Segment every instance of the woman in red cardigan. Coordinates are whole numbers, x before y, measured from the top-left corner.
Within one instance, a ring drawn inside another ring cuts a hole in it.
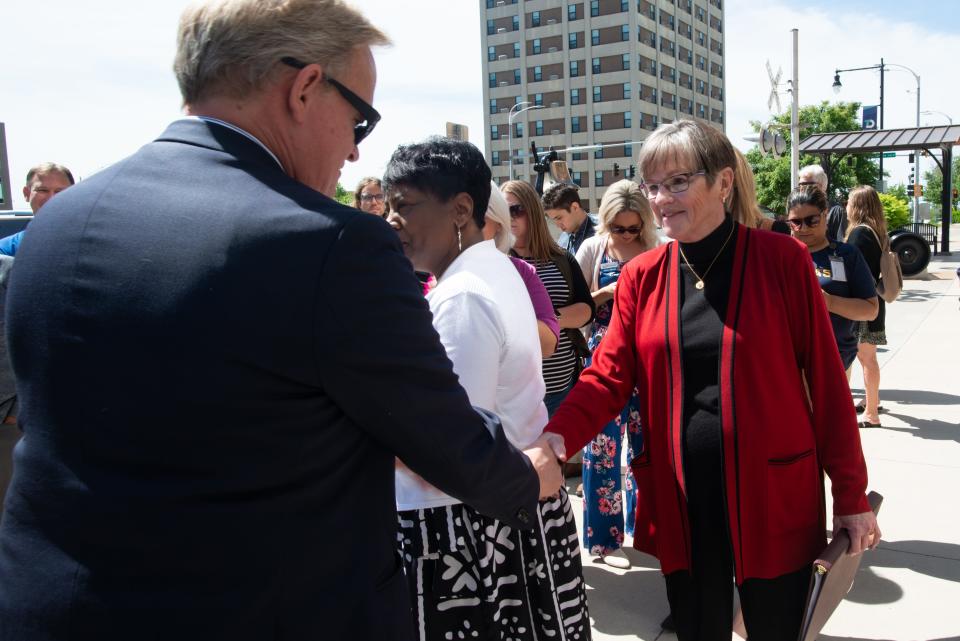
[[[559,451],[573,452],[583,447],[622,409],[635,385],[640,392],[644,430],[643,450],[631,463],[638,489],[634,547],[658,557],[666,579],[668,598],[680,641],[730,638],[732,623],[732,581],[736,580],[750,641],[794,640],[798,635],[811,564],[825,545],[824,470],[832,481],[835,529],[846,528],[851,536],[851,554],[878,544],[880,532],[865,497],[867,474],[849,391],[824,302],[807,250],[791,237],[741,226],[725,213],[724,203],[733,187],[736,156],[725,135],[699,122],[683,120],[662,126],[644,143],[639,161],[643,189],[663,230],[674,241],[641,255],[626,265],[618,282],[611,324],[590,365],[550,422],[545,436]]]

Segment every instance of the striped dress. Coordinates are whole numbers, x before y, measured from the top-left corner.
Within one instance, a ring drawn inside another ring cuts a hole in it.
[[[561,331],[557,347],[553,355],[543,361],[543,376],[546,387],[546,395],[562,392],[570,386],[576,370],[576,354],[573,346],[565,332]],[[570,288],[564,279],[562,274],[553,261],[522,257],[525,261],[534,266],[549,295],[554,308],[558,309],[567,305],[570,298]]]

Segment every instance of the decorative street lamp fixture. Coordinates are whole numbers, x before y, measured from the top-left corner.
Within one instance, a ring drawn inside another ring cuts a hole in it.
[[[523,101],[515,104],[510,110],[508,116],[508,143],[509,165],[509,179],[514,180],[513,167],[512,141],[513,131],[513,121],[514,117],[526,111],[534,109],[540,109],[545,108],[541,105],[537,105],[533,104],[528,101]],[[522,107],[518,111],[517,107]],[[525,104],[529,106],[524,107]]]

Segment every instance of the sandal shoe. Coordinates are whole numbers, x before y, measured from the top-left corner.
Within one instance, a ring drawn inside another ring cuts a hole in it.
[[[631,562],[622,549],[618,549],[609,553],[602,555],[601,558],[606,565],[619,569],[630,569],[632,566]]]
[[[871,423],[867,421],[860,421],[857,426],[862,429],[873,428],[879,428],[883,426],[879,423]]]
[[[862,414],[865,410],[865,403],[862,401],[855,406],[855,410],[857,414]],[[878,413],[883,412],[884,410],[883,406],[878,405]]]

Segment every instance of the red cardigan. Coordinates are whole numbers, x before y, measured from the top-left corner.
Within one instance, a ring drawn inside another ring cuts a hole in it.
[[[846,515],[869,511],[865,495],[867,476],[853,405],[823,297],[806,248],[790,236],[738,227],[729,301],[720,351],[720,396],[726,503],[738,584],[747,578],[771,578],[792,572],[813,561],[825,545],[824,469],[831,479],[835,514]],[[635,385],[639,390],[643,423],[643,450],[631,463],[638,489],[634,547],[657,557],[665,574],[691,567],[691,557],[681,434],[683,382],[680,350],[678,253],[674,242],[638,256],[625,267],[619,279],[611,325],[586,370],[545,429],[563,435],[568,454],[582,448],[622,409]]]

